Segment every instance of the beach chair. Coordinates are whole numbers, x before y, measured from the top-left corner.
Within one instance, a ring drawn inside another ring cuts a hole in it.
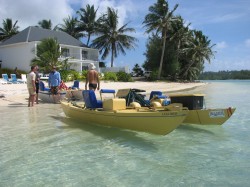
[[[21,80],[25,83],[27,83],[27,78],[26,74],[21,74]]]
[[[85,104],[86,108],[94,109],[98,108],[102,108],[102,102],[101,100],[97,100],[95,93],[93,90],[83,90],[82,95],[83,93],[83,97]]]
[[[43,82],[41,81],[39,81],[39,87],[40,91],[50,91],[50,88],[46,88]]]
[[[75,80],[73,86],[70,88],[75,89],[79,89],[79,81],[77,80]]]
[[[6,74],[2,74],[3,81],[4,81],[9,84],[12,84],[13,82],[9,80],[8,75]]]
[[[0,83],[3,84],[7,84],[7,81],[3,79],[0,79]]]
[[[17,79],[16,74],[11,74],[11,80],[12,82],[21,83],[25,83],[21,80]]]

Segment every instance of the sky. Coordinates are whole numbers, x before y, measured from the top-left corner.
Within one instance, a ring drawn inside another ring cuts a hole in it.
[[[213,50],[216,51],[215,57],[211,59],[211,63],[206,62],[204,71],[241,70],[250,70],[250,0],[211,0],[207,1],[199,0],[168,0],[170,11],[177,4],[179,5],[174,15],[181,15],[187,24],[191,23],[190,28],[200,30],[211,40],[211,44],[216,44]],[[127,23],[129,27],[135,28],[136,33],[127,33],[138,39],[137,45],[134,50],[127,50],[125,56],[121,54],[115,59],[114,66],[129,66],[131,70],[137,62],[141,67],[145,60],[146,45],[148,36],[145,32],[145,29],[142,24],[146,14],[148,14],[148,8],[158,1],[156,0],[72,0],[0,0],[0,24],[2,27],[2,19],[10,18],[14,21],[18,20],[19,31],[21,31],[29,26],[37,25],[40,20],[47,19],[51,19],[53,26],[63,23],[63,19],[69,16],[75,16],[77,10],[81,8],[85,8],[86,4],[95,5],[98,9],[98,15],[105,12],[108,6],[118,10],[119,24],[121,26]],[[110,65],[110,56],[105,61],[108,66]],[[85,43],[87,39],[83,39],[82,42]]]

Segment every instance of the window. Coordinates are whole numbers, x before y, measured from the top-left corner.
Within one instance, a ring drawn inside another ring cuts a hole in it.
[[[83,60],[88,59],[88,52],[87,51],[83,51],[82,49],[82,58]]]
[[[65,48],[63,48],[62,47],[61,52],[62,57],[69,57],[70,56],[69,49]]]
[[[88,70],[88,66],[82,66],[82,71],[87,70]]]

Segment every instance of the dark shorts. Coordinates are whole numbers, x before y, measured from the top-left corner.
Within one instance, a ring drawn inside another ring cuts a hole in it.
[[[89,83],[89,90],[91,88],[96,89],[97,88],[97,84],[95,84]]]
[[[57,95],[58,93],[58,89],[59,91],[58,86],[51,86],[51,87],[50,91],[52,95]]]
[[[35,83],[36,88],[36,92],[38,95],[39,89],[39,83]]]

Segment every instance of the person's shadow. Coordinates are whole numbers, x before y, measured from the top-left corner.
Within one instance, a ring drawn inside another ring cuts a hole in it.
[[[114,141],[116,143],[123,146],[136,147],[141,149],[150,150],[157,150],[157,146],[152,142],[142,137],[139,137],[137,133],[141,133],[139,132],[134,132],[130,130],[123,129],[110,127],[102,126],[94,124],[87,123],[85,122],[81,122],[74,120],[71,118],[64,117],[60,116],[50,116],[54,119],[58,120],[67,125],[68,126],[62,126],[58,128],[61,128],[66,129],[75,128],[90,132],[91,133],[97,136]]]

